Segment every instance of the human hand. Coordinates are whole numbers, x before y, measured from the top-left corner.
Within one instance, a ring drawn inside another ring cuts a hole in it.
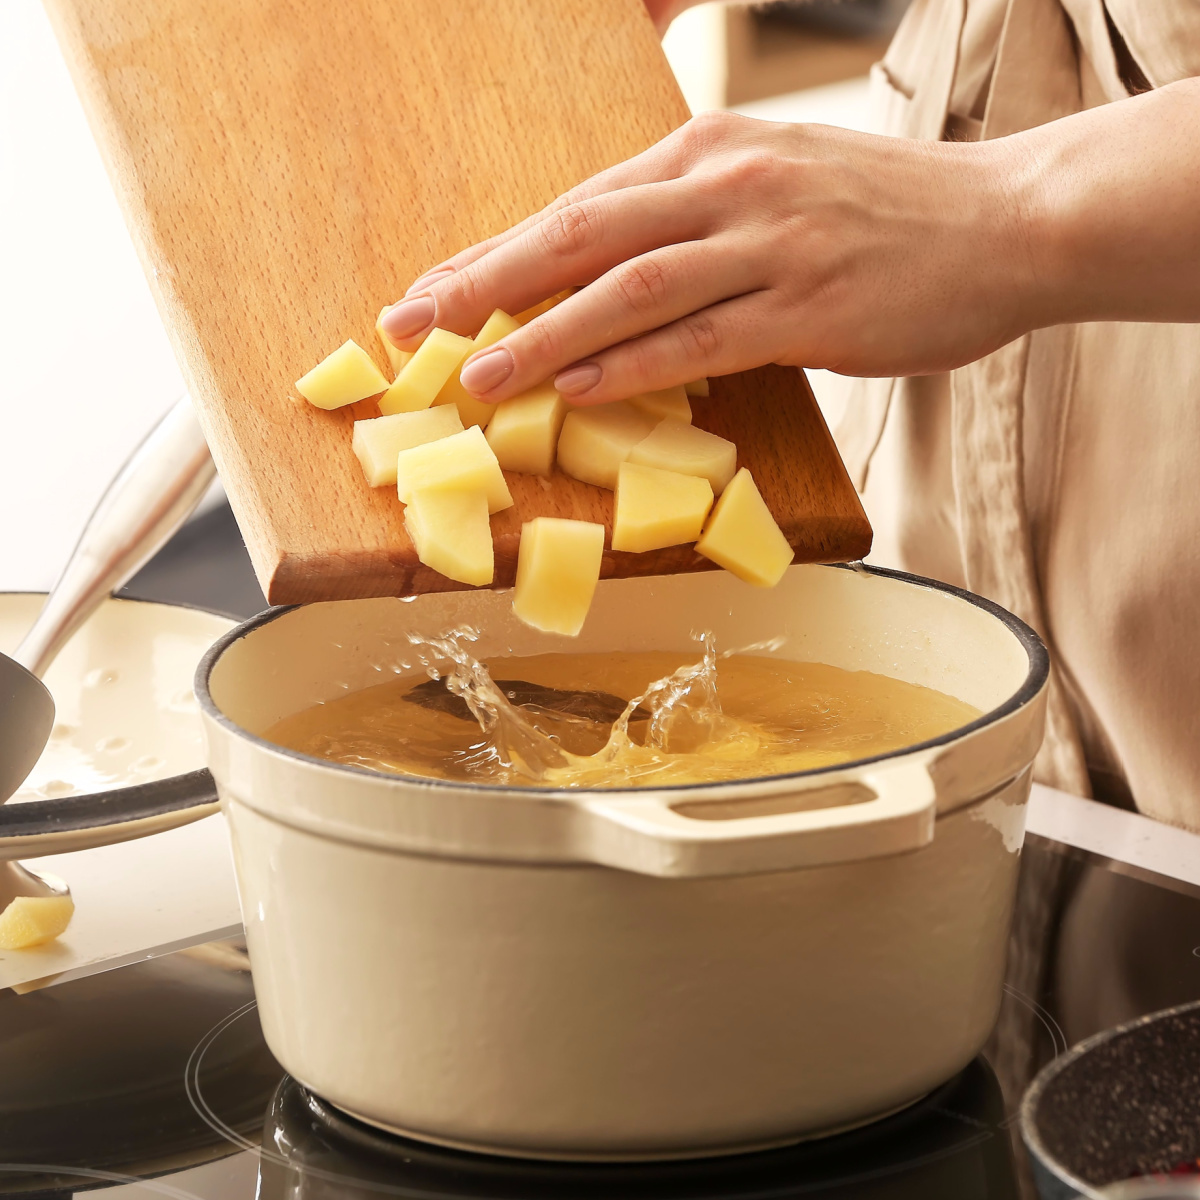
[[[870,136],[822,126],[775,124],[715,112],[695,119],[641,155],[595,176],[510,231],[461,253],[419,279],[382,322],[397,344],[412,349],[433,325],[469,335],[498,307],[516,313],[572,285],[581,290],[497,344],[469,358],[460,375],[465,388],[487,401],[502,401],[554,376],[557,389],[574,403],[600,403],[710,375],[723,375],[771,362],[824,368],[855,375],[917,374],[945,370],[976,359],[1036,324],[1037,273],[1021,210],[1027,164],[1003,143],[947,144]]]

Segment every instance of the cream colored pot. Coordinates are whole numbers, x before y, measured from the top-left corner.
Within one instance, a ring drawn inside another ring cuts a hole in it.
[[[964,1066],[981,1048],[998,1010],[1031,763],[1042,736],[1047,655],[1027,626],[981,599],[909,576],[802,565],[773,590],[755,590],[723,573],[605,582],[578,642],[536,634],[511,618],[508,596],[487,591],[314,605],[264,614],[218,641],[197,675],[212,770],[230,825],[264,1035],[282,1065],[317,1093],[365,1121],[431,1142],[540,1157],[633,1158],[723,1153],[796,1140],[862,1122],[908,1104]],[[871,670],[943,690],[984,710],[984,718],[938,741],[846,767],[723,785],[583,793],[491,788],[377,775],[279,750],[259,735],[275,721],[313,703],[374,683],[412,660],[407,631],[438,632],[465,622],[480,628],[482,655],[569,649],[694,649],[690,631],[711,628],[724,648],[782,635],[781,657]]]

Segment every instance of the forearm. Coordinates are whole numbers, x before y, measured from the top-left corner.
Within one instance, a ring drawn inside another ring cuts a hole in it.
[[[1200,322],[1200,79],[1189,79],[1138,97],[1094,109],[994,143],[998,152],[1014,164],[1014,191],[1023,217],[1016,223],[1030,266],[1029,310],[1038,325],[1099,320]]]

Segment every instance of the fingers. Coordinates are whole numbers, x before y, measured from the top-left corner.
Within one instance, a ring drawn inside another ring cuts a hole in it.
[[[702,206],[677,195],[686,185],[673,182],[633,187],[567,206],[462,268],[432,282],[423,292],[406,298],[384,319],[384,327],[396,343],[409,350],[433,325],[466,335],[481,327],[495,308],[515,314],[566,288],[588,284],[621,263],[662,247],[691,240],[703,234],[707,220]]]
[[[768,292],[761,291],[727,300],[691,314],[642,337],[632,338],[558,374],[554,385],[573,404],[599,404],[683,383],[700,377],[724,375],[753,368],[779,358],[779,347],[772,342],[771,328],[779,324],[769,311]]]
[[[460,377],[465,387],[489,402],[501,401],[535,386],[560,371],[611,346],[645,334],[725,300],[759,288],[763,279],[752,252],[731,235],[670,245],[632,258],[622,255],[618,264],[590,285],[490,348],[467,360]]]

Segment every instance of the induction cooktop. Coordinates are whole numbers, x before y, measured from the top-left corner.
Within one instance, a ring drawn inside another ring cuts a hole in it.
[[[376,1197],[566,1200],[618,1197],[634,1200],[824,1200],[1034,1200],[1014,1125],[1021,1093],[1040,1067],[1080,1039],[1145,1013],[1200,998],[1200,873],[1173,865],[1171,837],[1179,834],[1114,810],[1100,822],[1076,821],[1067,807],[1045,810],[1025,845],[1005,1000],[992,1042],[962,1073],[907,1110],[865,1128],[781,1150],[690,1162],[606,1165],[525,1162],[452,1151],[382,1134],[340,1113],[285,1075],[261,1037],[246,954],[239,942],[214,943],[21,995],[0,991],[0,1197],[210,1200],[354,1200]],[[239,606],[212,591],[223,570],[244,589],[246,608],[255,604],[235,526],[219,509],[202,529],[188,529],[181,573],[204,561],[205,601],[228,610]],[[182,600],[169,548],[131,593]]]

